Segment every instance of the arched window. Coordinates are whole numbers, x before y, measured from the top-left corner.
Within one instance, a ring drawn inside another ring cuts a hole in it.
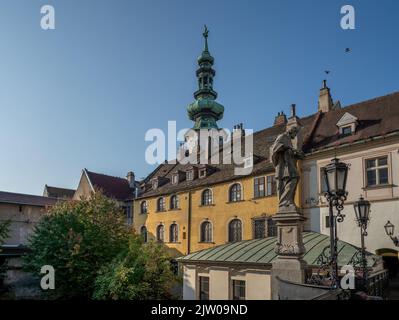
[[[169,234],[169,238],[170,242],[178,242],[178,225],[175,223],[174,223],[170,225]]]
[[[229,200],[230,202],[234,202],[241,201],[242,199],[242,194],[241,185],[237,183],[235,184],[234,184],[230,187],[229,196]]]
[[[165,199],[166,198],[162,197],[158,199],[157,202],[157,211],[165,211]]]
[[[201,231],[200,237],[200,241],[203,242],[211,242],[212,240],[212,226],[210,222],[208,221],[204,221],[201,225],[200,231]]]
[[[238,219],[233,219],[229,224],[229,235],[228,233],[229,238],[229,242],[234,242],[241,241],[242,239],[242,224],[240,220]]]
[[[147,242],[147,228],[144,226],[142,226],[140,230],[140,234],[144,242]]]
[[[201,201],[201,205],[205,206],[210,205],[214,202],[213,201],[212,193],[211,189],[206,189],[202,192]]]
[[[158,225],[157,228],[156,233],[158,243],[159,242],[164,242],[164,225]]]
[[[140,205],[140,213],[142,214],[146,214],[148,209],[147,205],[147,201],[142,201]]]
[[[179,207],[179,199],[177,195],[173,195],[170,199],[170,209],[172,210],[174,209],[178,209]]]

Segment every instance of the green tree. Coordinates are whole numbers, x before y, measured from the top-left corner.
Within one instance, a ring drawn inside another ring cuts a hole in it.
[[[163,245],[153,242],[143,244],[140,236],[132,236],[129,242],[129,247],[125,250],[113,261],[102,268],[99,275],[96,280],[93,298],[98,299],[144,300],[145,299],[168,299],[173,298],[171,293],[174,286],[178,284],[178,281],[172,270],[170,262],[171,258]]]
[[[56,205],[40,220],[28,242],[29,252],[24,258],[24,265],[26,270],[40,276],[40,270],[43,265],[52,265],[55,270],[55,289],[52,293],[63,298],[84,297],[89,298],[93,293],[95,280],[101,267],[110,262],[128,245],[128,231],[124,222],[122,212],[116,202],[99,193],[95,193],[89,198],[78,201],[63,202]]]
[[[6,220],[8,221],[0,222],[0,247],[4,242],[4,241],[8,236],[10,226],[11,222],[10,220]],[[1,247],[0,250],[1,252]]]

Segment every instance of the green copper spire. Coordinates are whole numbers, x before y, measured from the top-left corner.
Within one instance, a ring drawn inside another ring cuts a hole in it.
[[[194,93],[194,98],[197,100],[188,106],[188,113],[189,119],[195,122],[193,129],[197,130],[202,129],[218,129],[217,122],[218,120],[222,119],[224,111],[224,107],[215,101],[217,97],[217,92],[213,90],[213,78],[215,75],[215,71],[212,67],[215,59],[210,55],[208,47],[208,37],[209,31],[205,25],[205,27],[203,34],[205,42],[205,46],[203,52],[198,58],[198,63],[199,67],[196,72],[196,75],[198,79],[198,85],[199,89]]]

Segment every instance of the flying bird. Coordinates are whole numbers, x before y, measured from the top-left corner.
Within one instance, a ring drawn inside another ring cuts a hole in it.
[[[329,74],[331,72],[328,70],[323,71],[327,74]]]
[[[346,54],[347,53],[351,51],[351,49],[349,47],[345,49]]]

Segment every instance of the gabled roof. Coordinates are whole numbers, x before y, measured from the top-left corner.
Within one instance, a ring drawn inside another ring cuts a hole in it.
[[[95,189],[101,190],[106,196],[113,198],[120,201],[124,201],[128,199],[128,198],[132,196],[132,191],[127,180],[124,178],[116,177],[89,171],[87,169],[83,169],[92,187]]]
[[[196,262],[211,263],[233,263],[264,264],[271,264],[277,257],[275,250],[277,240],[276,237],[268,237],[268,238],[249,240],[225,244],[192,253],[176,259],[180,262],[192,263]],[[303,240],[306,251],[303,258],[309,266],[314,266],[318,265],[317,259],[326,247],[330,246],[330,238],[326,235],[314,232],[303,232]],[[338,240],[338,264],[341,266],[351,264],[352,259],[358,251],[359,248],[346,242]],[[379,258],[371,253],[367,253],[369,266],[374,266]]]
[[[50,197],[68,199],[72,199],[73,196],[76,190],[64,188],[55,187],[51,186],[45,185],[45,191],[47,191],[47,196]]]
[[[338,126],[345,126],[345,125],[353,123],[357,121],[359,119],[348,112],[346,112],[340,119],[336,124]]]
[[[43,207],[56,204],[59,200],[54,198],[45,197],[41,196],[25,194],[15,193],[0,191],[0,203],[6,203],[22,205],[27,205],[38,206]]]
[[[305,151],[310,152],[338,146],[380,136],[399,131],[399,91],[388,95],[348,106],[344,108],[335,110],[321,114],[319,122],[314,131],[312,139],[307,145]],[[343,137],[339,135],[339,129],[336,125],[346,112],[357,118],[357,123],[356,132],[349,136]]]

